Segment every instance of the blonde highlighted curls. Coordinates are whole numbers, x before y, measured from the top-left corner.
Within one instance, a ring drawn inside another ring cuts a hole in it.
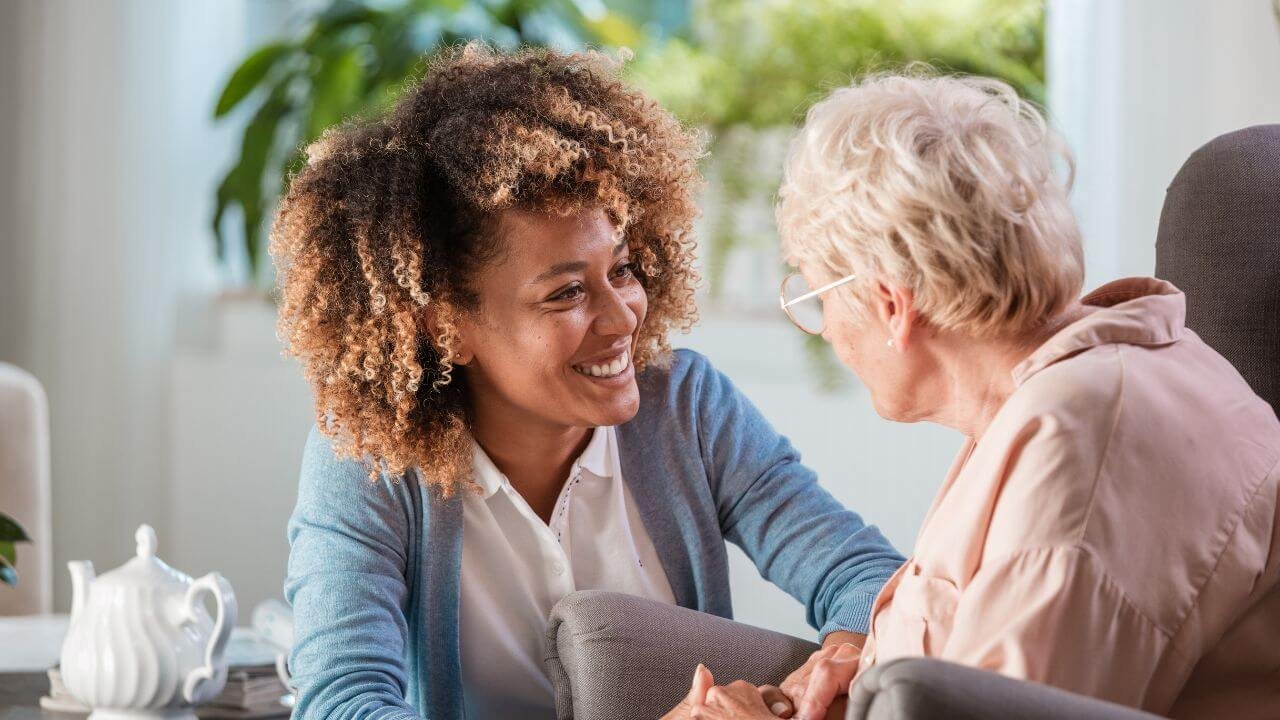
[[[441,54],[430,64],[423,79],[384,117],[331,129],[308,150],[309,163],[293,178],[275,219],[270,246],[280,280],[279,333],[289,353],[299,358],[314,394],[317,423],[334,441],[338,456],[369,461],[371,479],[382,473],[398,478],[416,466],[427,484],[446,497],[471,480],[470,418],[465,368],[455,366],[457,312],[477,310],[477,299],[466,280],[501,252],[495,217],[508,208],[561,213],[602,206],[628,242],[649,300],[635,352],[636,370],[669,357],[668,331],[689,328],[695,320],[692,228],[702,143],[658,106],[617,79],[618,61],[596,52],[565,54],[539,48],[504,54],[473,43]],[[434,316],[435,337],[425,330],[427,311]]]
[[[901,75],[874,75],[836,91],[809,110],[804,127],[791,146],[776,214],[785,256],[794,264],[807,263],[836,277],[852,273],[869,280],[879,278],[910,287],[923,317],[938,327],[983,336],[1013,336],[1033,329],[1050,319],[1080,294],[1084,271],[1080,235],[1067,197],[1074,160],[1038,110],[1003,82],[991,78],[938,76],[925,66],[914,66]]]

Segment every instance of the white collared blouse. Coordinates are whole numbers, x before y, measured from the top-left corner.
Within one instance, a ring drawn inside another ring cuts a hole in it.
[[[543,522],[479,446],[474,447],[475,479],[482,493],[468,493],[463,499],[463,529],[460,600],[460,651],[468,718],[555,718],[553,686],[543,670],[541,642],[552,606],[564,596],[577,590],[602,589],[673,603],[674,596],[655,549],[622,476],[614,427],[597,427],[582,455],[574,462],[548,522]]]

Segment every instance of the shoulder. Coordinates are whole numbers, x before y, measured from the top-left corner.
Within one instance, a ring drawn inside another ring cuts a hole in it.
[[[1098,421],[1113,419],[1123,395],[1125,370],[1119,347],[1115,345],[1102,345],[1054,363],[1027,379],[1010,397],[1006,408],[1001,410],[1002,416],[1008,409],[1012,415],[1025,416],[1048,415],[1072,426],[1072,430],[1096,429]]]
[[[296,513],[323,515],[339,515],[375,522],[380,516],[385,520],[385,511],[392,507],[406,509],[413,504],[411,494],[416,487],[416,477],[413,471],[401,477],[392,477],[383,472],[374,472],[374,460],[367,458],[359,459],[340,456],[335,447],[335,440],[313,424],[304,446],[299,479]]]
[[[700,353],[689,349],[679,348],[662,358],[649,364],[636,378],[642,396],[661,396],[673,394],[691,386],[697,386],[709,375],[717,373],[708,359]]]
[[[676,349],[660,362],[649,365],[637,377],[640,400],[640,410],[630,424],[668,423],[677,418],[697,418],[711,409],[725,408],[739,397],[738,391],[725,375],[718,371],[706,357],[695,351],[687,349]]]
[[[1123,368],[1114,346],[1103,346],[1053,364],[1031,377],[1012,394],[990,424],[971,460],[997,494],[987,539],[987,551],[997,553],[1042,546],[1074,546],[1081,542],[1092,515],[1092,508],[1121,409],[1123,386]]]
[[[371,461],[339,457],[333,438],[320,429],[317,425],[312,425],[303,449],[300,482],[303,487],[325,487],[332,489],[347,485],[368,484],[370,480]]]

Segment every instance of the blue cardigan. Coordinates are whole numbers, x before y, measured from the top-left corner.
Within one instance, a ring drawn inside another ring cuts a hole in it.
[[[804,604],[808,622],[824,635],[834,630],[867,631],[872,600],[903,559],[881,534],[825,492],[786,438],[779,435],[730,381],[696,353],[677,350],[669,368],[651,367],[638,377],[641,402],[637,417],[617,429],[622,471],[679,605],[724,617],[732,616],[725,539],[741,547],[764,576]],[[401,718],[458,719],[464,717],[458,625],[462,515],[459,497],[443,501],[409,478],[386,477],[371,483],[363,462],[335,459],[330,441],[314,428],[304,451],[297,504],[287,528],[291,547],[285,593],[295,612],[294,644],[289,662],[298,697],[294,718]]]

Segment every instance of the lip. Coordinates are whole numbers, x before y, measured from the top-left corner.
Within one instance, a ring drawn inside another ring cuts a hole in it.
[[[599,377],[587,375],[574,371],[575,375],[598,385],[602,385],[613,388],[617,388],[625,385],[633,380],[634,376],[634,364],[629,361],[626,368],[617,375],[605,377]]]
[[[612,360],[622,353],[629,351],[632,343],[630,337],[624,342],[616,344],[610,349],[584,359],[575,360],[570,362],[570,366],[577,365],[584,365],[599,364],[606,360]]]

